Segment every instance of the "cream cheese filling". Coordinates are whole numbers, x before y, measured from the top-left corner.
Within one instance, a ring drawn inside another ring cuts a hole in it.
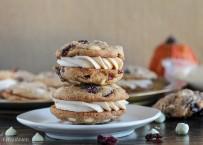
[[[69,101],[61,100],[53,98],[55,105],[57,109],[70,111],[77,112],[89,112],[94,111],[98,112],[111,111],[117,111],[121,109],[126,109],[126,105],[129,103],[125,100],[121,100],[113,102],[94,102],[90,103],[79,101]]]
[[[61,57],[61,58],[57,60],[57,62],[60,66],[73,67],[91,68],[100,69],[114,69],[119,70],[123,68],[123,60],[117,57],[118,58],[107,58],[97,57],[81,56],[75,56],[73,57]]]

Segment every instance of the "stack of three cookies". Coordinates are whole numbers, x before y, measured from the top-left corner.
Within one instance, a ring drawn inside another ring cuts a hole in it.
[[[64,46],[56,51],[57,62],[56,71],[62,81],[69,82],[69,85],[65,85],[57,90],[53,93],[53,99],[55,103],[51,108],[51,112],[58,118],[64,121],[69,121],[75,124],[93,124],[109,122],[118,118],[125,112],[127,103],[129,103],[125,100],[129,97],[128,96],[124,89],[115,84],[114,83],[121,79],[123,75],[123,65],[124,55],[122,47],[118,46],[113,46],[109,45],[105,42],[101,41],[96,41],[90,42],[86,40],[82,40],[78,41],[74,41]]]

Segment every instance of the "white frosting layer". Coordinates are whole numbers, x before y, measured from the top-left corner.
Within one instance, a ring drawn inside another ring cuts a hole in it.
[[[147,88],[151,85],[152,85],[153,82],[150,80],[122,80],[118,81],[118,84],[123,87],[127,87],[131,89],[136,89],[138,87],[146,89]]]
[[[53,99],[55,103],[56,108],[62,110],[66,110],[76,112],[89,112],[94,111],[98,112],[109,111],[117,111],[121,109],[126,109],[126,105],[129,103],[125,100],[122,100],[114,102],[96,102],[88,103],[80,101],[68,101],[60,100],[53,98]]]
[[[17,81],[12,79],[7,79],[5,80],[1,80],[0,83],[0,91],[2,91],[11,87],[12,87],[12,86],[17,84]]]
[[[61,57],[61,59],[58,59],[57,62],[59,65],[69,67],[78,67],[87,68],[104,69],[114,69],[119,70],[117,69],[122,69],[123,65],[123,63],[122,59],[118,58],[105,58],[97,57],[81,56],[75,56],[73,57]]]

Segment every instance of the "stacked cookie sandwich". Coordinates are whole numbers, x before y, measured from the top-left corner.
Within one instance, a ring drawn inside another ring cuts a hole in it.
[[[82,40],[78,41],[74,41],[64,46],[56,51],[57,62],[56,71],[62,81],[69,83],[63,86],[56,90],[53,94],[53,99],[55,103],[51,108],[51,112],[58,118],[65,121],[69,121],[76,124],[92,124],[108,122],[114,120],[118,118],[125,112],[126,108],[127,101],[125,101],[128,97],[128,96],[124,89],[115,84],[114,83],[121,79],[123,75],[123,65],[124,55],[122,47],[118,46],[113,46],[109,45],[105,42],[99,41],[88,42],[87,40]]]

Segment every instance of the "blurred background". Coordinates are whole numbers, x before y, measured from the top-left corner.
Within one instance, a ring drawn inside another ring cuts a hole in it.
[[[124,46],[127,64],[135,64],[147,66],[154,49],[157,45],[164,41],[169,35],[173,35],[181,42],[189,44],[202,62],[203,60],[203,8],[202,10],[203,0],[186,0],[182,1],[178,0],[169,0],[171,1],[157,0],[152,1],[148,0],[67,0],[0,0],[0,68],[3,69],[16,68],[16,67],[35,72],[50,70],[55,63],[55,58],[54,54],[56,49],[69,41],[81,39],[94,40],[94,39],[107,41],[112,44],[118,44]]]

